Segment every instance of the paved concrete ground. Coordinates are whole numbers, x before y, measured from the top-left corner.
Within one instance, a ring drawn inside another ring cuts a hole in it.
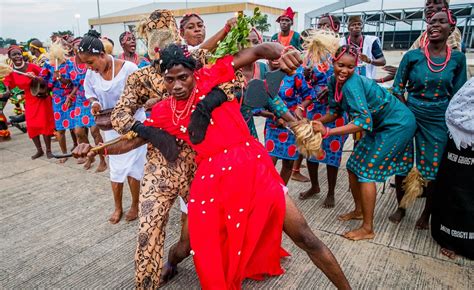
[[[113,204],[108,173],[95,174],[92,170],[86,172],[72,159],[62,166],[44,157],[34,161],[28,157],[34,153],[34,146],[26,135],[12,127],[13,139],[0,145],[0,289],[58,288],[104,288],[108,289],[133,288],[133,257],[138,222],[128,223],[122,220],[118,225],[110,225],[107,221],[113,209]],[[429,231],[414,230],[414,225],[424,203],[424,199],[418,199],[401,225],[393,225],[386,219],[395,206],[394,191],[388,187],[383,195],[381,183],[375,211],[376,239],[369,241],[351,242],[340,236],[359,222],[339,222],[337,216],[352,209],[352,197],[348,191],[347,174],[341,169],[336,191],[338,203],[334,209],[325,209],[321,207],[327,187],[325,167],[320,166],[321,194],[314,198],[304,201],[295,200],[312,228],[334,253],[353,287],[357,289],[380,288],[474,289],[474,262],[461,258],[451,261],[440,254],[438,245],[431,239]],[[293,255],[282,262],[287,274],[260,282],[246,281],[243,288],[287,288],[294,289],[331,288],[332,284],[311,262],[307,256],[293,245],[285,235],[282,245]],[[179,265],[179,276],[164,287],[169,289],[184,288],[200,288],[191,258]],[[177,240],[180,228],[178,207],[174,206],[167,230],[166,249]],[[296,199],[298,193],[308,188],[309,184],[289,182],[289,194]],[[125,190],[124,202],[126,210],[130,203],[129,191]],[[58,152],[58,143],[53,143],[53,149]],[[5,110],[7,114],[12,111],[9,105]],[[259,119],[258,124],[261,130],[263,122]]]
[[[138,222],[121,222],[117,225],[110,225],[107,220],[113,208],[110,186],[107,173],[96,174],[92,171],[86,172],[72,159],[62,166],[43,157],[33,162],[29,156],[33,154],[33,145],[26,136],[13,128],[12,142],[0,143],[0,181],[0,249],[0,287],[5,289],[56,288],[133,288],[133,255]],[[322,194],[313,199],[296,202],[317,234],[333,251],[354,288],[437,288],[472,289],[474,285],[474,262],[461,258],[450,260],[440,255],[438,245],[432,240],[428,231],[414,231],[414,224],[424,202],[421,198],[408,213],[407,218],[398,226],[391,224],[386,218],[395,207],[394,191],[388,187],[384,195],[379,192],[376,209],[376,238],[371,241],[351,242],[340,236],[345,232],[356,226],[357,222],[339,222],[336,216],[350,210],[352,206],[352,199],[348,189],[346,172],[341,170],[337,190],[337,206],[333,209],[323,209],[321,205],[327,188],[326,178],[321,178]],[[332,288],[330,282],[310,261],[307,256],[284,237],[283,245],[293,256],[284,260],[285,275],[260,282],[246,281],[243,288]],[[179,268],[181,274],[165,288],[200,288],[191,259],[187,259]],[[167,249],[177,239],[179,228],[179,212],[176,206],[172,211],[166,242]],[[309,184],[291,182],[289,186],[291,196],[296,198],[297,194],[307,188]],[[125,209],[130,203],[128,189],[124,196]],[[320,176],[325,177],[325,168],[321,165]],[[58,144],[53,142],[53,149],[58,150]]]

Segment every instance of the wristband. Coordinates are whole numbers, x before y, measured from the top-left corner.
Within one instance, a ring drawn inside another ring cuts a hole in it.
[[[95,101],[93,101],[91,105],[91,107],[95,104],[97,103],[97,105],[98,103],[100,107],[102,107],[100,103],[101,102]]]
[[[231,26],[230,25],[226,23],[225,27],[223,28],[226,30],[224,30],[226,34],[230,32],[231,28]]]
[[[329,127],[325,127],[326,131],[324,135],[323,134],[322,138],[325,139],[329,137],[330,129]]]
[[[299,105],[298,104],[297,109],[298,109],[302,110],[304,113],[305,109],[303,106]]]

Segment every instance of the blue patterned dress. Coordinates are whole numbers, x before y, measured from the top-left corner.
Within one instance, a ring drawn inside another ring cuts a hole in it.
[[[417,130],[415,136],[415,149],[414,151],[412,142],[409,157],[412,161],[414,152],[416,150],[415,156],[417,168],[426,180],[435,180],[443,153],[447,143],[447,134],[448,130],[445,120],[445,114],[450,100],[454,95],[463,85],[467,81],[466,64],[466,58],[464,54],[458,51],[452,51],[452,56],[446,67],[442,72],[436,73],[432,72],[428,67],[426,58],[422,50],[418,49],[409,51],[405,54],[400,64],[394,83],[393,92],[397,95],[404,95],[405,91],[408,91],[407,103],[408,108],[412,111],[415,116],[417,124]],[[434,58],[435,63],[441,63],[446,59],[442,58]]]
[[[87,70],[87,66],[85,64],[81,64],[77,65],[73,57],[70,62],[72,67],[67,69],[68,77],[72,82],[74,87],[77,87],[75,106],[74,114],[75,118],[75,127],[89,128],[95,125],[95,121],[91,112],[91,102],[85,98],[84,83],[85,78]]]
[[[56,130],[63,131],[61,130],[75,129],[75,118],[74,114],[75,108],[74,100],[69,107],[66,107],[67,96],[71,93],[73,86],[70,82],[68,85],[62,83],[54,77],[55,67],[48,62],[46,62],[39,75],[47,82],[49,87],[52,88],[52,98],[55,126]],[[68,72],[72,67],[70,60],[67,60],[58,67],[62,79],[68,79]]]
[[[295,136],[289,129],[285,128],[279,127],[276,121],[268,119],[267,118],[265,126],[265,146],[270,156],[288,160],[295,160],[300,156],[297,150]],[[284,78],[278,94],[288,108],[290,112],[294,112],[299,104],[300,104],[305,100],[313,100],[313,91],[306,81],[303,74],[303,68],[302,66],[297,69],[295,74]]]
[[[310,120],[317,120],[329,113],[329,106],[328,99],[317,99],[317,94],[327,87],[328,78],[334,74],[333,66],[329,62],[325,62],[314,66],[311,77],[311,85],[314,91],[314,97],[313,102],[307,109],[307,118]],[[320,155],[316,157],[310,157],[307,161],[318,163],[323,163],[335,167],[339,167],[341,161],[344,144],[347,138],[347,135],[333,135],[323,140],[322,145],[322,151]],[[334,122],[325,124],[327,127],[332,128],[344,126],[348,123],[347,114],[345,113]]]
[[[328,84],[329,90],[329,101],[330,113],[340,117],[344,112],[348,113],[352,119],[351,123],[364,129],[365,134],[355,147],[353,152],[347,163],[347,169],[356,175],[360,182],[383,182],[392,175],[408,172],[410,162],[407,150],[416,130],[416,122],[413,113],[393,95],[372,80],[354,73],[342,86],[343,98],[337,103],[334,97],[335,80],[334,76],[330,77]]]

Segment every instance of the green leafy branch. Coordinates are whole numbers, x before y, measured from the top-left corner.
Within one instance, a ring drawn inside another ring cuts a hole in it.
[[[218,45],[213,55],[211,56],[210,61],[211,63],[215,63],[216,60],[223,57],[227,55],[233,55],[237,53],[242,47],[247,47],[249,43],[247,39],[250,33],[252,27],[257,25],[257,23],[261,22],[264,17],[260,11],[258,7],[254,9],[253,17],[247,16],[243,14],[239,14],[237,21],[237,25],[232,28],[227,35]]]

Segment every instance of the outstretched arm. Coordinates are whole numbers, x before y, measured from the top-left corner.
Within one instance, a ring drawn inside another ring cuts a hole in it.
[[[220,30],[214,35],[200,45],[199,48],[208,50],[209,51],[213,52],[217,47],[218,43],[224,39],[227,35],[231,28],[235,25],[236,25],[237,20],[238,19],[234,17],[228,20],[227,21],[225,27]]]
[[[284,48],[281,44],[277,43],[264,43],[258,45],[254,47],[244,49],[237,53],[234,57],[234,69],[236,70],[251,64],[260,59],[265,59],[272,60],[279,59],[283,52]]]

